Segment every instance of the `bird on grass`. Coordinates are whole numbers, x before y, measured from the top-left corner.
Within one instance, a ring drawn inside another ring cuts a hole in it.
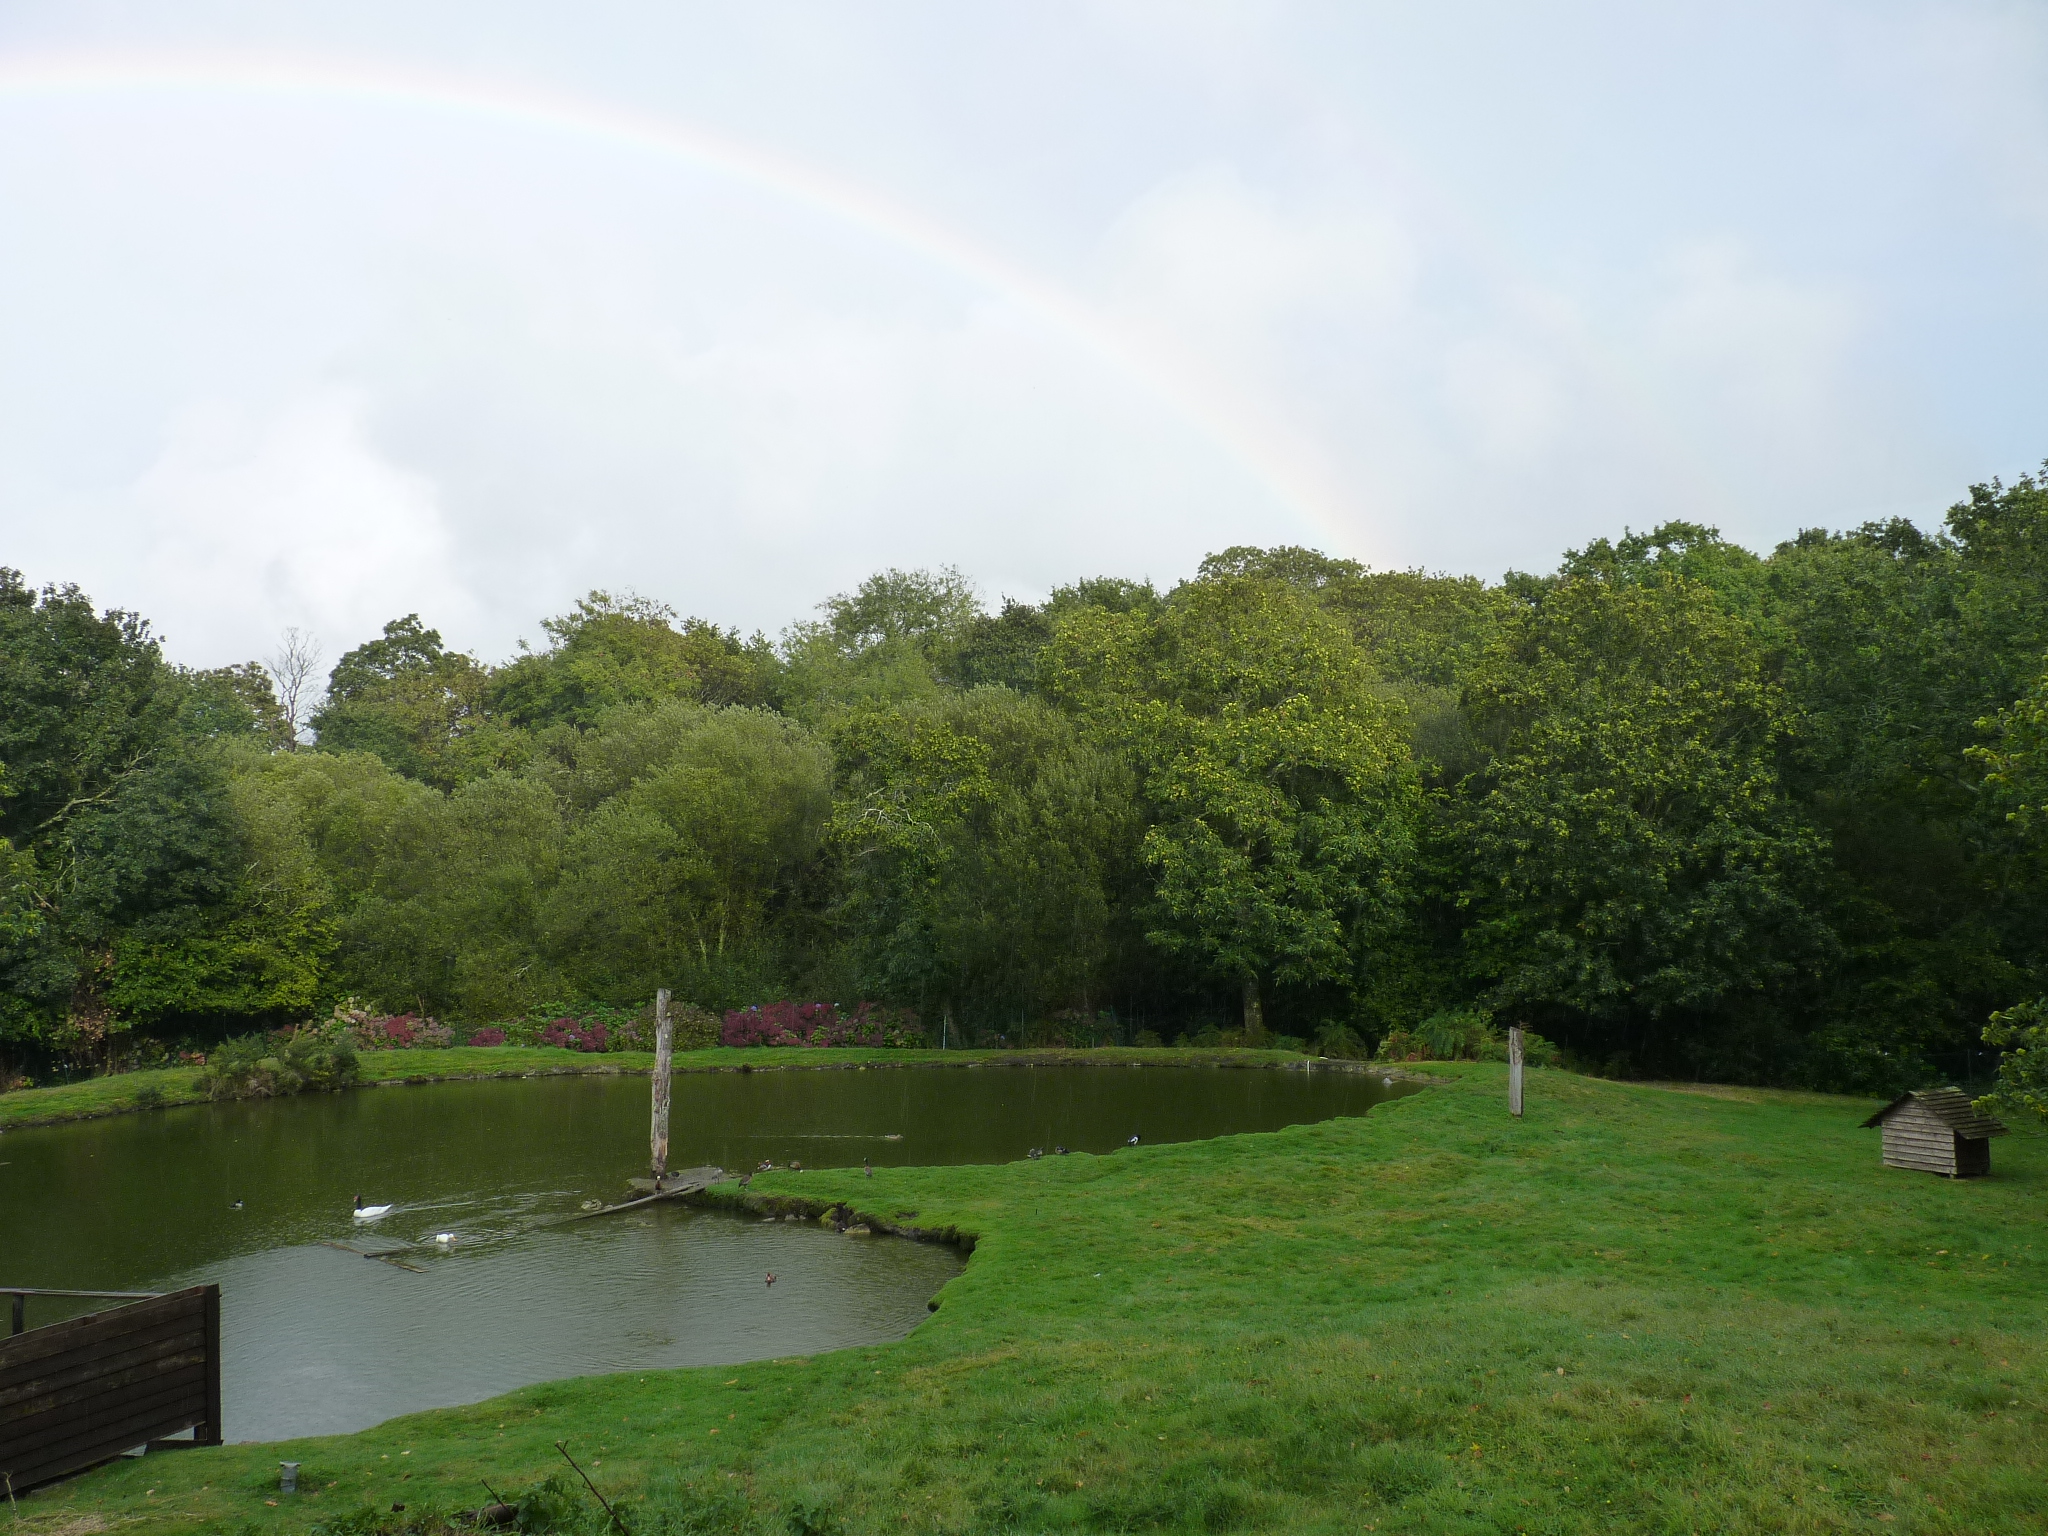
[[[799,1160],[793,1159],[789,1165],[789,1171],[794,1172],[798,1172],[802,1171],[802,1165]]]
[[[756,1171],[762,1172],[773,1171],[774,1165],[771,1159],[764,1158],[757,1167]]]
[[[738,1182],[738,1186],[741,1190],[745,1190],[750,1184],[754,1173],[750,1171],[741,1176]]]
[[[238,1211],[244,1209],[244,1203],[242,1199],[237,1199],[231,1203],[231,1209]]]
[[[1034,1146],[1027,1151],[1027,1158],[1031,1160],[1038,1160],[1044,1155],[1042,1149]]]
[[[355,1220],[361,1222],[373,1221],[382,1218],[395,1208],[394,1204],[366,1205],[359,1193],[355,1198],[353,1215]]]
[[[1062,1144],[1056,1144],[1053,1150],[1054,1155],[1068,1155],[1068,1149]]]
[[[870,1160],[864,1156],[863,1163],[864,1176],[868,1178],[872,1178],[873,1170]]]
[[[1136,1146],[1140,1144],[1140,1136],[1134,1132],[1127,1140],[1126,1145],[1131,1146]]]

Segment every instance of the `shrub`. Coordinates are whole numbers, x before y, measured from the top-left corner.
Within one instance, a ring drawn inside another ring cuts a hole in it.
[[[136,1092],[135,1101],[138,1108],[151,1109],[162,1107],[165,1102],[164,1090],[159,1084],[151,1083],[143,1086]]]
[[[473,1031],[466,1043],[471,1047],[492,1047],[503,1046],[506,1042],[506,1033],[502,1028],[489,1026]]]
[[[380,1014],[363,1006],[352,996],[337,1005],[329,1019],[295,1032],[301,1037],[311,1035],[330,1042],[346,1041],[356,1051],[416,1048],[447,1048],[454,1043],[454,1030],[432,1018],[407,1013],[395,1015]]]
[[[914,1011],[887,1009],[863,1002],[850,1014],[841,1014],[836,1003],[798,1003],[787,1000],[726,1013],[720,1032],[721,1043],[727,1046],[780,1046],[823,1048],[850,1046],[912,1048],[925,1046],[927,1040]]]
[[[1093,1048],[1116,1044],[1119,1032],[1116,1016],[1110,1009],[1091,1013],[1075,1008],[1057,1012],[1026,1027],[1023,1033],[1025,1044],[1032,1047],[1078,1049]]]
[[[1440,1010],[1411,1029],[1396,1028],[1381,1041],[1375,1058],[1384,1061],[1507,1061],[1508,1055],[1506,1037],[1487,1015],[1471,1009]],[[1533,1032],[1523,1029],[1525,1061],[1534,1066],[1556,1065],[1561,1054],[1555,1045]]]
[[[1251,1030],[1240,1028],[1227,1029],[1214,1022],[1208,1022],[1192,1033],[1182,1035],[1175,1043],[1177,1047],[1207,1049],[1299,1049],[1300,1041],[1292,1038],[1277,1036],[1265,1029]]]
[[[717,1046],[721,1041],[721,1021],[709,1011],[691,1004],[681,1004],[672,1009],[673,1045],[676,1050],[698,1050]]]
[[[212,1099],[285,1096],[305,1091],[341,1088],[358,1080],[360,1072],[356,1051],[347,1040],[327,1039],[316,1033],[290,1033],[281,1038],[255,1034],[228,1041],[213,1051],[197,1085]]]
[[[1314,1036],[1314,1050],[1317,1055],[1332,1059],[1355,1060],[1363,1059],[1369,1054],[1360,1036],[1349,1026],[1335,1021],[1325,1023]]]
[[[603,1052],[607,1047],[608,1031],[603,1023],[591,1023],[563,1016],[551,1022],[542,1032],[537,1043],[543,1046],[568,1049],[589,1053]]]

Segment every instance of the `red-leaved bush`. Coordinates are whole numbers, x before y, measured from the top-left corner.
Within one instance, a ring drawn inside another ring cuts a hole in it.
[[[850,1014],[842,1014],[835,1003],[799,1003],[787,1000],[733,1011],[725,1014],[719,1040],[725,1046],[782,1046],[816,1048],[854,1046],[877,1047],[920,1047],[926,1042],[914,1011],[887,1009],[863,1002]]]
[[[476,1030],[468,1039],[467,1044],[471,1046],[490,1047],[501,1046],[506,1043],[506,1032],[501,1028],[491,1026]]]
[[[565,1017],[552,1021],[541,1033],[538,1040],[539,1045],[571,1049],[582,1052],[603,1052],[607,1045],[607,1031],[603,1023],[587,1022]]]

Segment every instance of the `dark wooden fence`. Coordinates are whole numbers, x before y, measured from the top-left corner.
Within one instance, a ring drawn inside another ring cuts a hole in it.
[[[14,1492],[87,1468],[132,1448],[192,1429],[198,1444],[220,1444],[220,1368],[219,1286],[206,1284],[0,1338],[0,1473]]]

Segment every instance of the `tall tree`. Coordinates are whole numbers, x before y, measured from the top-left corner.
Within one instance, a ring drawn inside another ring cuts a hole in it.
[[[1239,986],[1247,1033],[1263,1031],[1263,998],[1268,985],[1357,984],[1376,938],[1390,928],[1402,903],[1402,879],[1413,843],[1418,794],[1396,705],[1384,695],[1346,630],[1308,596],[1281,582],[1230,574],[1185,584],[1155,610],[1081,607],[1064,614],[1039,669],[1046,686],[1140,763],[1153,819],[1142,846],[1156,879],[1153,940]]]
[[[524,756],[520,743],[486,727],[484,704],[488,673],[472,656],[447,650],[438,631],[426,627],[415,613],[387,623],[380,637],[345,652],[330,675],[325,699],[310,721],[321,746],[332,751],[371,751],[396,772],[445,789]]]
[[[1460,785],[1446,809],[1469,922],[1467,956],[1494,1009],[1526,1015],[1586,1052],[1668,1064],[1685,1061],[1690,1034],[1719,1019],[1770,1014],[1775,1003],[1810,985],[1829,956],[1832,938],[1813,912],[1827,845],[1785,796],[1778,765],[1790,718],[1750,628],[1702,584],[1674,575],[1625,580],[1576,573],[1546,584],[1497,632],[1468,687],[1468,703],[1492,759]]]

